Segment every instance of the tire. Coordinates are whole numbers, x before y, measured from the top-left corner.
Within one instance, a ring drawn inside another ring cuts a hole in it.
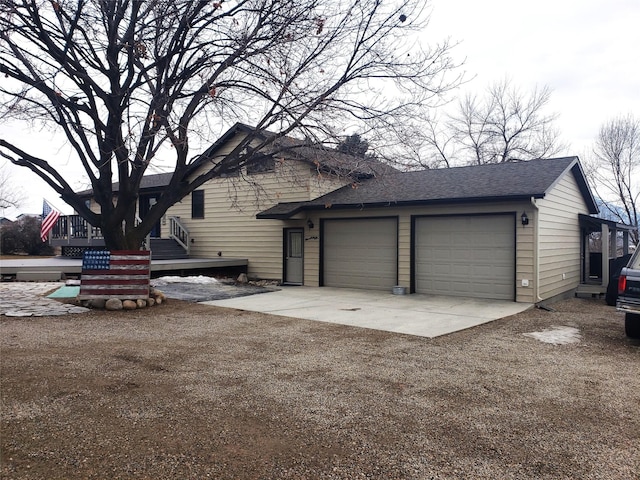
[[[628,337],[640,339],[640,314],[625,313],[625,332]]]
[[[605,300],[608,306],[616,306],[616,301],[618,297],[618,276],[612,277],[609,283],[606,293]]]

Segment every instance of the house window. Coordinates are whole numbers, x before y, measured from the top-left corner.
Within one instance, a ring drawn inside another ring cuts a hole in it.
[[[247,165],[247,174],[250,175],[268,172],[273,172],[275,169],[275,158],[271,156],[263,156],[253,159],[251,159]]]
[[[197,190],[192,192],[192,208],[191,217],[195,219],[196,218],[204,218],[204,190]]]

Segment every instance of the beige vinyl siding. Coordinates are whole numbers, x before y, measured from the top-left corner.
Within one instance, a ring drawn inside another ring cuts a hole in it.
[[[245,258],[249,260],[248,273],[252,276],[273,279],[282,279],[282,268],[283,228],[289,226],[303,226],[303,222],[285,222],[274,220],[256,220],[256,214],[280,201],[295,201],[307,198],[308,192],[305,186],[294,186],[275,172],[259,174],[244,178],[215,179],[202,186],[204,192],[205,214],[204,219],[191,219],[191,195],[185,198],[183,202],[172,207],[168,214],[181,217],[181,221],[188,229],[193,242],[191,246],[191,255],[195,257],[216,257],[219,251],[223,257]],[[258,182],[254,186],[250,182]]]
[[[309,200],[314,199],[333,191],[336,190],[349,183],[347,179],[326,174],[319,174],[316,169],[310,168],[310,173],[308,181],[309,187]]]
[[[194,257],[217,257],[219,252],[224,257],[248,259],[248,274],[253,277],[282,280],[283,272],[283,229],[293,227],[305,228],[305,239],[314,233],[306,225],[306,218],[288,221],[256,219],[256,214],[280,202],[306,201],[344,185],[344,181],[326,176],[318,176],[316,171],[306,163],[292,160],[281,160],[276,162],[275,171],[227,178],[216,178],[203,185],[205,217],[201,219],[191,219],[191,194],[169,209],[167,216],[179,216],[181,222],[188,228],[192,241],[190,254]],[[243,137],[240,133],[219,151],[220,158],[230,152]],[[307,249],[310,242],[305,241],[305,260],[310,253]]]
[[[535,233],[537,226],[537,212],[530,203],[522,206],[516,213],[516,297],[517,301],[525,301],[530,303],[534,303],[537,296],[537,286],[535,273],[536,255]],[[520,218],[524,211],[529,219],[529,225],[522,226]],[[522,281],[527,280],[530,287],[522,287]],[[530,298],[527,300],[521,300],[525,298]]]
[[[580,213],[588,214],[588,210],[573,174],[569,172],[560,179],[544,198],[537,201],[539,212],[539,231],[538,236],[539,262],[539,295],[541,299],[546,299],[575,288],[580,282],[581,260],[580,255],[581,235],[578,217]]]
[[[446,215],[492,213],[516,213],[516,301],[530,303],[534,302],[535,295],[534,288],[534,279],[533,228],[532,224],[522,228],[518,220],[523,211],[527,211],[531,223],[534,217],[529,201],[517,203],[478,203],[471,205],[433,206],[396,208],[398,207],[357,210],[336,210],[328,209],[320,211],[309,212],[309,216],[317,227],[312,230],[305,230],[305,285],[312,286],[318,286],[319,278],[319,243],[320,233],[318,227],[320,223],[320,218],[348,218],[386,216],[393,216],[398,218],[398,285],[409,287],[411,278],[410,266],[411,234],[411,217],[423,215]],[[522,287],[522,279],[526,279],[530,282],[528,287]]]

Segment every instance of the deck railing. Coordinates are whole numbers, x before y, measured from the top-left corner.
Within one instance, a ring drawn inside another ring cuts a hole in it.
[[[59,217],[50,234],[51,242],[59,245],[65,243],[77,243],[78,240],[86,240],[88,245],[92,244],[92,240],[103,240],[103,236],[100,228],[90,225],[84,218],[79,215],[68,215]]]
[[[181,223],[179,217],[169,217],[169,237],[173,239],[184,248],[188,256],[190,253],[190,238],[188,229]]]
[[[60,216],[50,233],[49,244],[55,247],[62,247],[64,256],[81,256],[83,250],[89,247],[104,247],[104,239],[100,228],[92,226],[83,218],[79,215],[68,215],[64,216]],[[190,238],[188,229],[181,223],[179,217],[169,217],[169,237],[175,240],[185,251],[188,255],[190,252]],[[144,249],[151,249],[151,239],[149,233],[144,241]],[[136,218],[136,225],[140,222],[140,218]]]

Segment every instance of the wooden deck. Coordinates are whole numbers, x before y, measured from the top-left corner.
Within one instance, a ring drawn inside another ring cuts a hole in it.
[[[61,278],[79,278],[82,270],[82,260],[62,257],[58,256],[49,258],[27,257],[23,259],[0,260],[0,273],[3,281],[15,280],[19,273],[33,281],[45,281],[59,274]],[[206,271],[217,272],[247,272],[248,259],[228,258],[197,258],[162,260],[151,260],[151,274],[153,278],[163,275],[185,275],[201,273]]]

